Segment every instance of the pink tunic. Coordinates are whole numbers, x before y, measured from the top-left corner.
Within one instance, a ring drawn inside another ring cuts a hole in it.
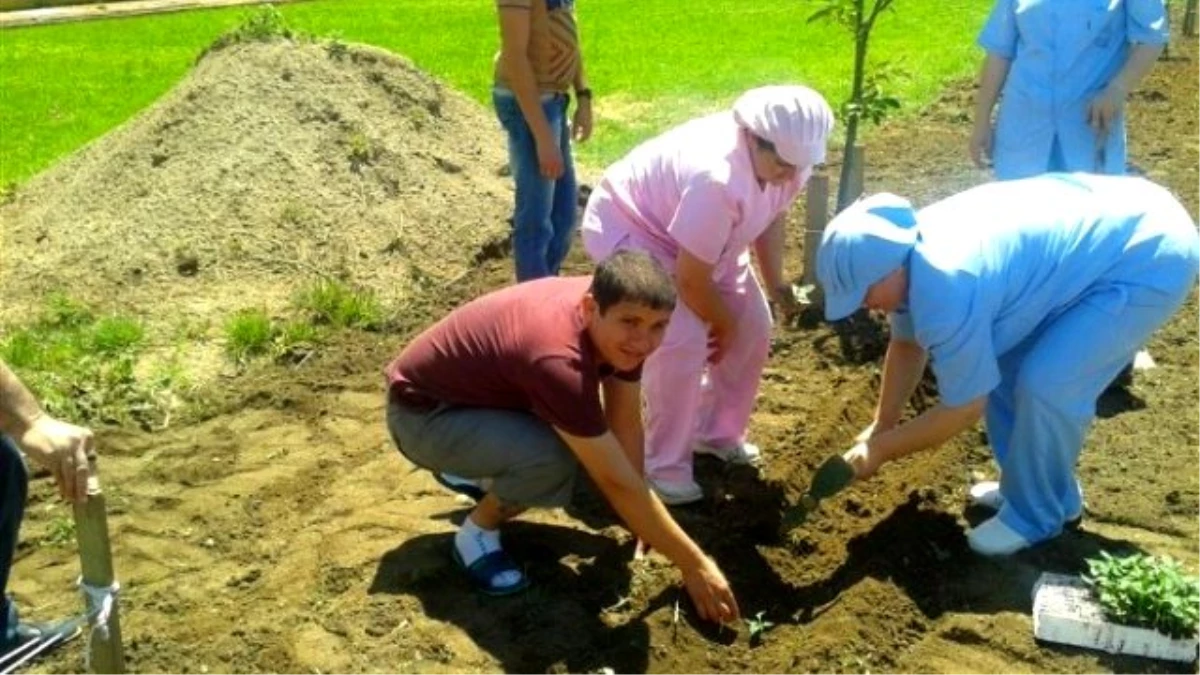
[[[714,281],[728,284],[749,260],[746,254],[756,238],[793,203],[811,171],[805,167],[786,185],[760,187],[753,171],[746,134],[741,131],[730,112],[722,112],[688,122],[636,147],[629,155],[607,169],[591,200],[581,227],[585,245],[593,258],[601,259],[620,247],[627,238],[637,247],[648,250],[672,271],[680,247],[706,263],[715,264]]]

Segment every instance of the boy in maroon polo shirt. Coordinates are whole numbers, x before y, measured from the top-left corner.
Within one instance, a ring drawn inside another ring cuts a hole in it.
[[[633,533],[676,564],[701,617],[725,622],[738,618],[737,604],[722,571],[679,527],[643,479],[640,371],[643,361],[659,345],[675,303],[674,283],[663,268],[643,252],[621,251],[600,263],[592,277],[553,277],[527,282],[485,295],[456,310],[412,341],[389,366],[388,427],[399,449],[410,461],[433,472],[438,481],[479,499],[455,536],[453,555],[481,591],[495,595],[515,594],[529,584],[520,569],[501,548],[498,527],[529,507],[561,507],[569,502],[576,471],[580,463]]]

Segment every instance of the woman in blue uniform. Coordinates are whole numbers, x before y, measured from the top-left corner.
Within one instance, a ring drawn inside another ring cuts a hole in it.
[[[970,547],[982,554],[1006,555],[1058,535],[1065,524],[1082,514],[1082,494],[1075,475],[1076,461],[1095,413],[1095,403],[1109,381],[1184,301],[1200,270],[1200,238],[1191,217],[1165,189],[1139,178],[1074,174],[1046,174],[1035,178],[990,183],[965,191],[914,213],[904,199],[882,194],[859,202],[830,222],[818,255],[818,275],[826,293],[826,318],[837,321],[861,307],[889,312],[892,330],[874,424],[845,455],[861,478],[869,477],[885,462],[942,443],[986,416],[987,434],[1002,475],[994,494],[975,496],[999,508],[998,514],[969,532]],[[941,404],[902,424],[901,414],[929,358],[938,384]]]
[[[1126,97],[1153,66],[1168,39],[1164,0],[997,0],[977,42],[987,51],[980,75],[970,153],[978,166],[984,167],[984,157],[991,155],[996,179],[1005,180],[1031,176],[1050,171],[1080,171],[1118,175],[1125,173],[1126,145],[1123,109]],[[992,111],[1001,92],[999,109],[993,133]]]

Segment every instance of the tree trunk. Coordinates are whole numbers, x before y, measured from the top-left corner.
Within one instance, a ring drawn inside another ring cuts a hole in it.
[[[848,116],[842,167],[839,180],[836,212],[840,212],[858,196],[849,194],[851,183],[850,177],[855,169],[852,165],[851,150],[856,143],[862,102],[862,91],[864,83],[868,41],[870,26],[862,21],[862,0],[856,0],[858,26],[855,38],[855,57],[853,81],[850,102],[859,106]]]

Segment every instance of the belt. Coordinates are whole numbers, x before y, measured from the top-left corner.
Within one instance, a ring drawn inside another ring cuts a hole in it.
[[[556,100],[565,100],[568,95],[564,92],[540,92],[539,97],[540,101],[544,103]],[[494,95],[507,98],[516,98],[516,93],[505,87],[495,85],[492,90]]]

